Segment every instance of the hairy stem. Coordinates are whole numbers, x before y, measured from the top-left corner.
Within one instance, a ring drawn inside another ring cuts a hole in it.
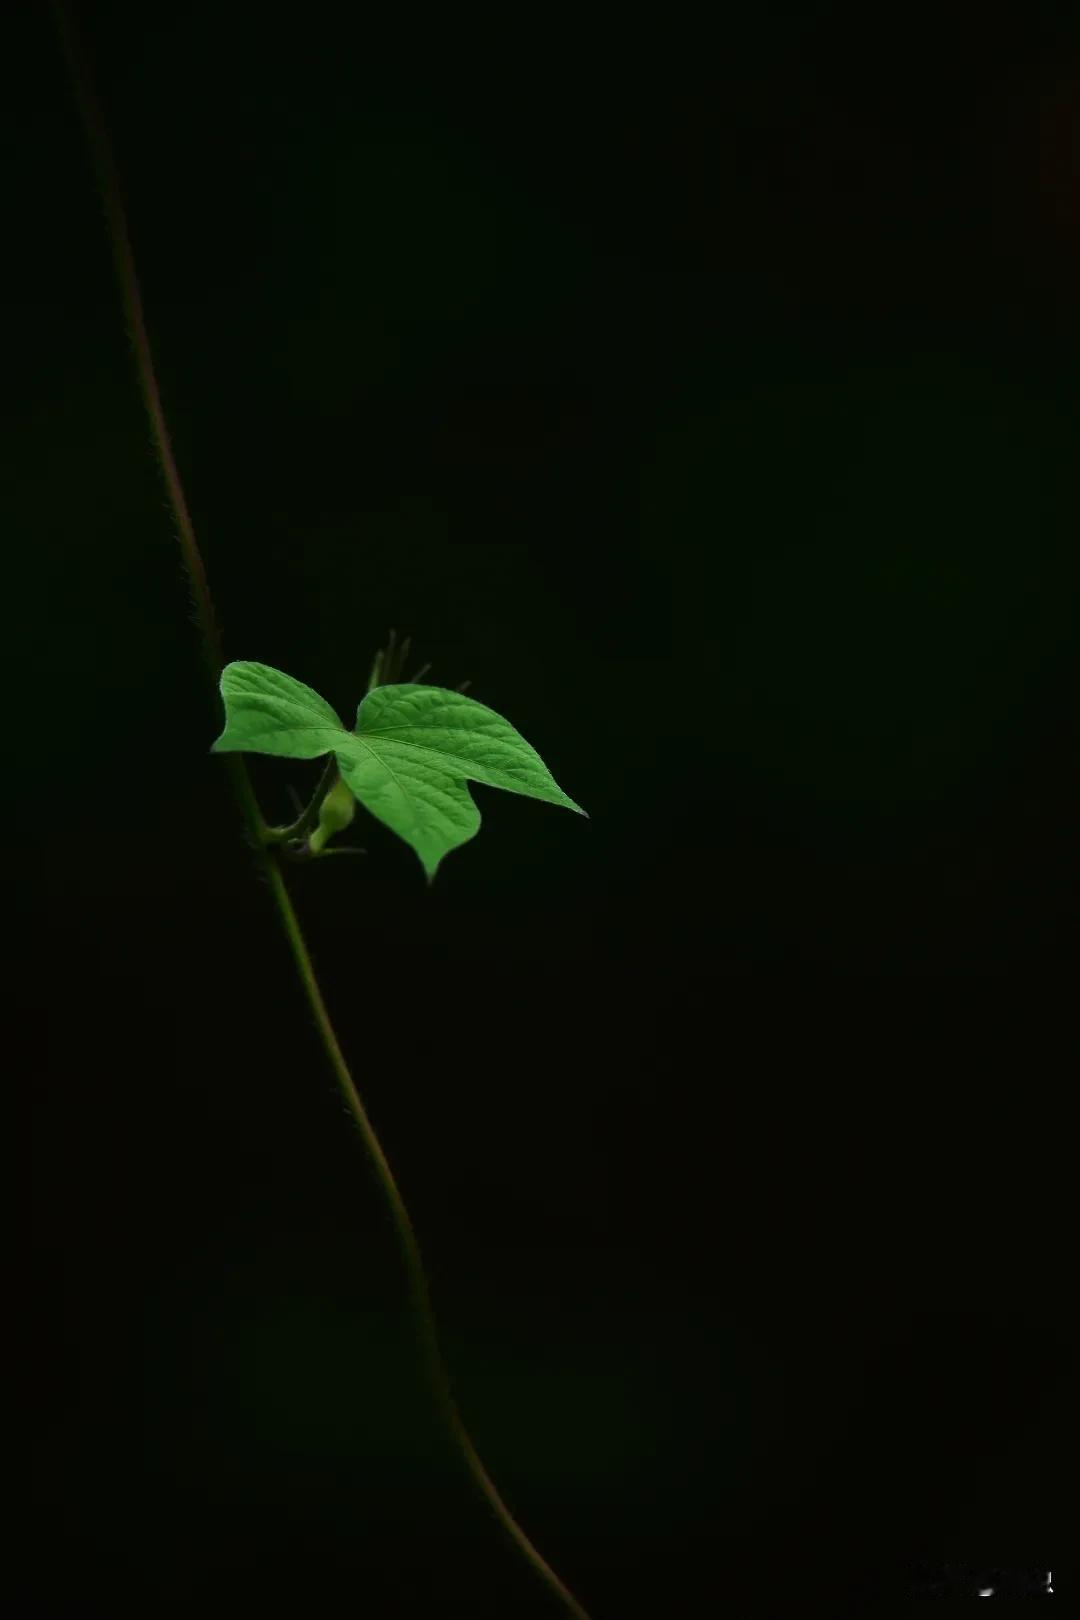
[[[254,856],[268,882],[325,1052],[350,1114],[358,1129],[393,1219],[408,1276],[428,1373],[443,1417],[473,1479],[499,1521],[533,1569],[578,1620],[589,1620],[588,1614],[522,1530],[485,1469],[458,1411],[439,1341],[426,1273],[413,1223],[335,1034],[283,873],[267,838],[268,828],[262,816],[251,778],[240,754],[223,755]],[[165,483],[200,629],[205,663],[216,693],[224,663],[220,633],[204,568],[166,424],[150,346],[114,157],[87,61],[66,1],[53,0],[54,14],[89,144],[104,207],[126,321],[155,451]],[[331,759],[312,804],[300,819],[317,816],[321,790],[332,782],[335,762]],[[376,685],[385,666],[393,662],[393,632],[385,661],[377,657],[370,683]]]

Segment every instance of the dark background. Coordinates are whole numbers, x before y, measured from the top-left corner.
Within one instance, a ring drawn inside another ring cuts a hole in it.
[[[288,874],[332,1014],[421,1236],[463,1414],[510,1506],[596,1619],[871,1602],[971,1590],[983,1569],[1050,1569],[1062,1547],[1060,1391],[1070,1360],[1060,1144],[1073,1073],[1078,897],[1075,721],[1080,217],[1077,206],[1078,59],[1065,8],[738,8],[690,31],[665,11],[601,24],[513,11],[481,20],[202,4],[83,8],[83,31],[117,154],[163,394],[229,656],[284,668],[349,714],[388,628],[520,728],[591,819],[477,787],[484,827],[427,888],[413,852],[363,817],[365,856]],[[154,1613],[212,1603],[379,1615],[557,1613],[463,1476],[424,1391],[394,1235],[340,1102],[210,742],[221,729],[137,392],[87,147],[49,10],[28,7],[15,28],[5,187],[25,289],[8,307],[9,643],[28,730],[12,865],[30,1041],[14,1068],[34,1097],[35,1613]],[[251,760],[266,814],[283,820],[319,767]]]

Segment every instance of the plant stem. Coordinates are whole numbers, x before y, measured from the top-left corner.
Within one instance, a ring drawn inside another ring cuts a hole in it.
[[[312,799],[294,823],[288,826],[263,828],[263,842],[269,845],[285,843],[302,837],[317,822],[322,802],[334,784],[337,773],[337,759],[332,753],[328,759]]]
[[[360,1132],[391,1213],[408,1273],[413,1306],[419,1326],[427,1370],[443,1416],[473,1478],[501,1524],[538,1575],[561,1598],[568,1611],[579,1620],[591,1618],[527,1536],[506,1505],[480,1458],[457,1407],[440,1345],[427,1276],[413,1223],[339,1044],[278,865],[272,863],[272,883],[317,1026],[344,1100]]]
[[[267,842],[267,828],[242,754],[224,756],[251,847],[270,888],[325,1052],[343,1097],[359,1132],[393,1219],[407,1273],[427,1368],[441,1413],[471,1475],[498,1520],[532,1568],[578,1620],[590,1620],[587,1613],[517,1523],[484,1466],[458,1411],[439,1341],[427,1277],[413,1223],[335,1034],[282,870]],[[224,662],[220,634],[204,568],[166,424],[150,346],[114,157],[88,64],[65,0],[53,0],[53,9],[91,151],[104,206],[125,315],[153,443],[165,483],[200,628],[205,663],[217,693]],[[299,819],[317,815],[323,789],[331,783],[336,762],[331,757],[313,802]],[[372,686],[378,681],[383,664],[378,658],[372,672]],[[393,636],[386,660],[391,661]]]

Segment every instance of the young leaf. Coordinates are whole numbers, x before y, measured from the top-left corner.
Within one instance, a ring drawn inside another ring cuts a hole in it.
[[[588,814],[557,785],[541,758],[508,721],[483,704],[452,690],[410,683],[376,687],[360,702],[355,729],[334,745],[341,775],[361,803],[416,850],[430,883],[443,857],[475,836],[482,822],[465,782],[472,780]]]
[[[312,688],[273,668],[256,662],[231,662],[222,673],[220,688],[226,711],[226,728],[210,747],[212,752],[253,752],[308,760],[330,752],[346,729],[335,712]]]
[[[355,729],[348,732],[332,708],[313,690],[281,672],[259,663],[229,663],[220,679],[227,724],[210,751],[244,751],[307,759],[333,751],[346,790],[417,852],[430,884],[444,856],[476,835],[482,820],[466,783],[471,780],[588,814],[560,789],[540,757],[510,723],[494,711],[459,691],[411,683],[375,686],[359,705]]]

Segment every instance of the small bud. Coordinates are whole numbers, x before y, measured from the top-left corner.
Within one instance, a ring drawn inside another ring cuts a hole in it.
[[[350,825],[356,814],[356,799],[344,781],[339,778],[323,799],[320,808],[318,825],[310,838],[310,849],[313,855],[320,853],[330,838]]]

